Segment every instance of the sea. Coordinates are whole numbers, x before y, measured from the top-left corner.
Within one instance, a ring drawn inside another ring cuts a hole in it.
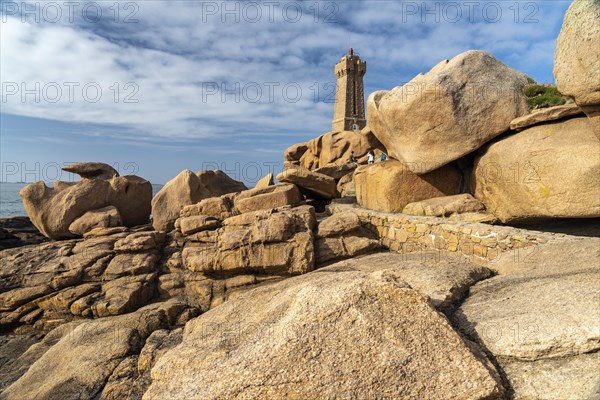
[[[26,216],[26,214],[21,197],[19,195],[19,191],[29,183],[12,183],[0,182],[0,218],[5,218],[19,216]],[[154,184],[152,185],[153,191],[153,197],[164,185]]]

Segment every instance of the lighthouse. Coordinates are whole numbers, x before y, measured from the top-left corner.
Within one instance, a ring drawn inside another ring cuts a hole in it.
[[[348,130],[360,130],[366,126],[363,78],[366,72],[366,62],[361,60],[351,47],[348,53],[336,64],[334,69],[337,81],[336,84],[336,93],[332,126],[332,132],[336,132]]]

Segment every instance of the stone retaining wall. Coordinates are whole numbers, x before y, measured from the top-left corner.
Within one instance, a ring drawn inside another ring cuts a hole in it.
[[[377,232],[381,244],[391,251],[402,253],[409,253],[434,250],[462,254],[478,265],[486,265],[501,255],[504,251],[523,248],[523,253],[518,253],[524,257],[533,256],[536,244],[558,241],[573,240],[577,237],[557,233],[533,231],[511,227],[491,225],[479,223],[459,222],[449,221],[443,218],[416,216],[380,212],[361,208],[355,205],[341,204],[330,204],[327,209],[333,214],[346,211],[351,211],[357,214],[362,224]]]

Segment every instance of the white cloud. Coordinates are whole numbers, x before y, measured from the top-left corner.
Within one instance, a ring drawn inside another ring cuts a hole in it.
[[[221,15],[206,15],[206,2],[147,1],[134,3],[139,9],[135,16],[137,23],[123,23],[123,19],[128,13],[121,1],[119,20],[115,21],[110,9],[114,2],[103,3],[105,19],[100,23],[91,23],[79,14],[72,24],[64,13],[61,23],[23,23],[15,16],[4,16],[0,46],[2,50],[0,63],[3,85],[14,83],[30,88],[56,83],[64,90],[61,100],[54,104],[48,101],[54,92],[43,93],[38,104],[29,95],[24,103],[18,93],[2,103],[3,112],[57,120],[124,126],[128,135],[179,138],[224,137],[232,138],[294,132],[313,136],[328,129],[333,105],[313,102],[315,83],[323,90],[323,85],[334,81],[333,65],[350,44],[354,46],[369,62],[368,84],[390,88],[409,79],[417,72],[427,70],[441,59],[448,58],[471,48],[482,48],[516,63],[511,66],[534,68],[542,63],[551,70],[553,32],[544,31],[541,24],[518,24],[507,16],[494,24],[442,21],[437,24],[432,16],[423,23],[420,16],[406,15],[406,2],[339,2],[336,9],[325,9],[328,3],[320,3],[319,13],[322,18],[332,11],[334,23],[314,22],[313,2],[304,3],[303,17],[295,24],[284,18],[283,10],[286,2],[274,10],[273,21],[269,21],[268,8],[261,2],[262,19],[255,23],[246,23],[240,7],[240,23],[234,23],[232,14],[224,24]],[[565,5],[540,4],[539,17],[546,25],[557,26]],[[104,92],[97,103],[86,102],[81,89],[86,84],[98,84]],[[230,89],[238,87],[239,102],[230,94],[222,101],[221,94],[207,94],[212,82]],[[296,82],[303,90],[298,102],[286,101],[283,86]],[[68,96],[67,82],[78,82],[73,103]],[[247,101],[254,98],[256,84],[263,90],[259,102]],[[134,93],[136,88],[140,89],[131,98],[138,103],[124,103],[125,95]],[[279,83],[274,89],[272,102],[269,98],[269,83]],[[113,101],[117,87],[119,91],[118,102]],[[225,3],[213,2],[219,8]]]

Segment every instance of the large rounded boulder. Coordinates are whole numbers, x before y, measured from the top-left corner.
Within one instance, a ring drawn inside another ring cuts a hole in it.
[[[460,190],[462,177],[459,171],[451,166],[445,166],[423,175],[418,175],[410,171],[408,167],[396,160],[387,161],[359,167],[354,174],[354,181],[357,200],[362,207],[383,212],[401,212],[407,204],[423,200],[444,196],[458,194]]]
[[[180,211],[183,207],[197,203],[206,198],[215,197],[234,192],[239,192],[248,189],[243,183],[233,179],[220,170],[203,170],[195,174],[191,171],[186,169],[164,185],[152,200],[152,211],[153,229],[161,231],[169,231],[173,230],[175,221],[179,216]]]
[[[273,284],[266,284],[239,295],[188,323],[181,344],[165,353],[151,370],[152,382],[143,399],[384,399],[436,399],[445,398],[476,399],[501,399],[503,394],[497,371],[481,354],[457,334],[444,316],[433,308],[430,301],[403,281],[399,272],[391,269],[369,273],[331,267]]]
[[[401,161],[413,172],[423,174],[432,171],[477,149],[493,138],[508,130],[512,120],[528,113],[529,109],[524,89],[528,82],[527,76],[507,66],[486,52],[480,51],[467,51],[450,60],[442,61],[426,74],[420,74],[403,86],[397,87],[387,92],[379,91],[371,94],[367,102],[369,125],[375,135],[388,151],[391,157]]]
[[[554,74],[558,89],[564,95],[572,97],[593,121],[596,135],[600,139],[600,0],[575,0],[571,5],[566,13],[561,31],[557,40],[555,59]]]
[[[519,221],[524,222],[555,218],[585,218],[600,217],[600,147],[592,129],[592,123],[588,118],[582,117],[564,121],[534,126],[490,145],[475,162],[474,175],[475,196],[485,204],[487,209],[494,214],[503,222]]]

